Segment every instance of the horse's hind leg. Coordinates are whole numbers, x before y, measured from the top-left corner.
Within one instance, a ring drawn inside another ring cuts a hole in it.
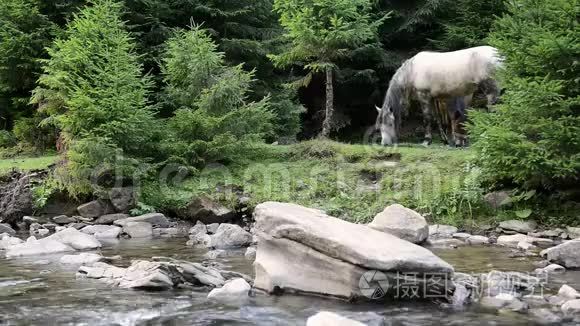
[[[418,99],[421,105],[424,123],[425,131],[425,137],[423,145],[427,146],[432,143],[432,126],[433,100],[429,94],[425,92],[418,92]]]

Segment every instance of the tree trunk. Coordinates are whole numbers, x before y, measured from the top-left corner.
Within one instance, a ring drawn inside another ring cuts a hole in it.
[[[326,107],[325,118],[324,118],[322,131],[320,135],[321,138],[328,138],[331,131],[334,112],[334,108],[333,103],[334,99],[333,80],[333,68],[329,66],[326,70]]]

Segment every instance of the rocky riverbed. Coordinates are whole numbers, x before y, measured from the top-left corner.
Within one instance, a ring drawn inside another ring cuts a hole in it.
[[[433,325],[447,324],[480,325],[578,324],[580,308],[580,273],[574,270],[578,262],[577,241],[568,239],[575,229],[537,231],[536,226],[517,221],[502,224],[485,234],[472,235],[445,225],[428,226],[422,216],[399,205],[388,207],[368,226],[343,222],[317,210],[285,203],[266,203],[258,206],[254,213],[255,224],[241,226],[227,223],[194,224],[178,223],[157,213],[133,217],[109,211],[99,203],[93,202],[91,207],[100,212],[79,211],[92,218],[59,216],[43,222],[29,216],[18,225],[25,226],[18,234],[7,225],[0,225],[0,324],[109,324],[240,325]],[[362,281],[367,272],[386,277],[370,284],[373,293],[366,292]],[[426,280],[434,275],[445,275],[445,282],[436,285]],[[418,290],[416,298],[412,291],[402,296],[400,290]],[[411,282],[413,286],[405,288],[399,282]],[[377,284],[384,287],[377,292]]]

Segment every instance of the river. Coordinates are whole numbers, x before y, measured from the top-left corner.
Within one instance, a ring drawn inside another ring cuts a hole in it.
[[[529,325],[535,323],[526,314],[493,312],[483,310],[474,305],[459,309],[436,304],[401,302],[355,304],[320,298],[294,295],[272,296],[257,294],[242,304],[226,305],[210,301],[206,298],[207,291],[193,291],[189,289],[178,289],[170,291],[150,292],[113,288],[99,281],[75,278],[76,268],[54,263],[58,257],[41,257],[8,260],[0,256],[0,325],[208,325],[304,325],[307,318],[320,310],[328,310],[373,325],[385,325],[389,326],[426,325]],[[535,258],[509,258],[509,250],[498,247],[465,247],[458,249],[432,249],[435,253],[450,263],[460,272],[486,272],[492,270],[531,272],[534,268],[532,264]],[[149,259],[155,256],[163,256],[192,261],[203,261],[206,251],[185,246],[185,239],[120,240],[106,244],[100,251],[105,256],[121,255],[122,259],[114,264],[127,266],[132,259]],[[215,260],[229,269],[252,275],[252,262],[245,260],[242,250],[239,255]],[[551,279],[546,291],[557,291],[560,284],[566,283],[580,289],[580,272],[568,272]]]

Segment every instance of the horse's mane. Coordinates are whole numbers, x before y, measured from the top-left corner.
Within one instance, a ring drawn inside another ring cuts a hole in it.
[[[396,122],[397,134],[400,128],[402,113],[406,110],[406,106],[400,104],[403,101],[408,102],[409,90],[408,88],[410,75],[411,75],[412,63],[413,58],[412,58],[405,61],[397,70],[390,81],[389,86],[384,99],[382,109],[383,107],[382,115],[387,113],[383,110],[388,107],[393,108],[393,112]]]

